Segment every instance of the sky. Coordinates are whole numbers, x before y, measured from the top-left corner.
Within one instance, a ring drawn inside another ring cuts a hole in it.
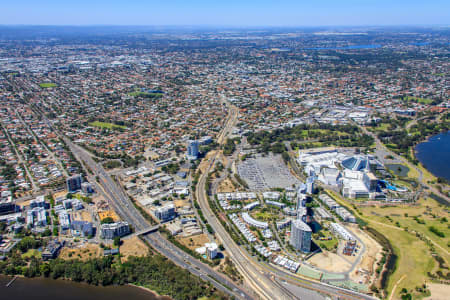
[[[450,1],[446,0],[266,0],[75,0],[0,0],[0,24],[9,25],[17,24],[24,25],[183,25],[216,26],[337,26],[392,25],[448,25],[450,20]]]

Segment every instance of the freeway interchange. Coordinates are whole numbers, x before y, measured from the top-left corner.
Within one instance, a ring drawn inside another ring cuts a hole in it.
[[[214,167],[217,156],[217,152],[216,155],[209,158],[207,169],[201,175],[196,190],[196,197],[202,211],[220,241],[225,245],[230,257],[246,280],[250,287],[254,289],[262,299],[303,299],[302,295],[294,295],[285,285],[291,284],[329,295],[336,298],[355,299],[373,299],[370,296],[360,293],[332,286],[324,283],[302,278],[278,268],[256,262],[244,249],[238,246],[226,231],[212,210],[209,205],[205,187],[206,181],[210,170]],[[232,107],[223,130],[220,136],[219,143],[224,143],[226,137],[237,119],[237,110]],[[284,285],[280,284],[280,280]]]
[[[99,183],[97,187],[119,215],[127,222],[134,227],[135,231],[144,231],[151,227],[147,220],[139,213],[121,187],[118,186],[104,169],[92,159],[89,153],[66,138],[65,139],[66,143],[77,158],[85,164],[98,179]],[[181,267],[186,269],[195,275],[205,280],[210,282],[218,289],[241,299],[253,299],[246,291],[226,277],[214,270],[212,268],[180,250],[162,237],[158,232],[150,232],[141,236],[149,245]]]

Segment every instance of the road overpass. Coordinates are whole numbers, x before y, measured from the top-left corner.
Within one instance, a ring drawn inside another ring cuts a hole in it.
[[[156,230],[156,226],[151,226],[135,207],[129,198],[125,193],[113,180],[103,168],[103,167],[94,161],[88,152],[68,139],[64,137],[64,140],[76,157],[83,163],[88,166],[92,173],[97,176],[99,181],[97,185],[103,195],[122,218],[135,228],[135,229],[150,246],[163,255],[167,257],[179,266],[188,270],[193,274],[209,282],[218,289],[228,294],[240,299],[252,299],[249,293],[240,286],[233,282],[225,276],[219,273],[207,265],[201,262],[174,246],[163,237]]]

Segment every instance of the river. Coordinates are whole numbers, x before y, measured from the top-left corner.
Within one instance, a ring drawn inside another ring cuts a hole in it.
[[[448,132],[442,133],[431,137],[426,141],[417,145],[415,149],[417,159],[435,176],[444,178],[450,181],[450,131]]]
[[[170,300],[170,297],[160,297],[145,290],[137,287],[129,286],[112,286],[102,287],[62,280],[54,280],[46,278],[18,278],[8,287],[4,286],[12,277],[0,276],[0,291],[1,299],[22,299],[45,300],[57,299],[72,300],[120,300],[124,299],[129,300]]]

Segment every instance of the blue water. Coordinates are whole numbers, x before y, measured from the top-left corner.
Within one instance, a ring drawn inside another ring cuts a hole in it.
[[[380,48],[383,46],[376,44],[373,44],[369,45],[353,45],[342,47],[321,47],[307,48],[304,50],[343,50],[362,49],[373,49]]]
[[[412,43],[409,45],[420,46],[426,46],[430,44],[429,42],[419,42],[417,43]]]
[[[436,176],[444,178],[450,181],[450,131],[448,132],[439,134],[432,137],[427,141],[419,144],[415,147],[416,152],[416,156],[421,163],[432,173]]]

